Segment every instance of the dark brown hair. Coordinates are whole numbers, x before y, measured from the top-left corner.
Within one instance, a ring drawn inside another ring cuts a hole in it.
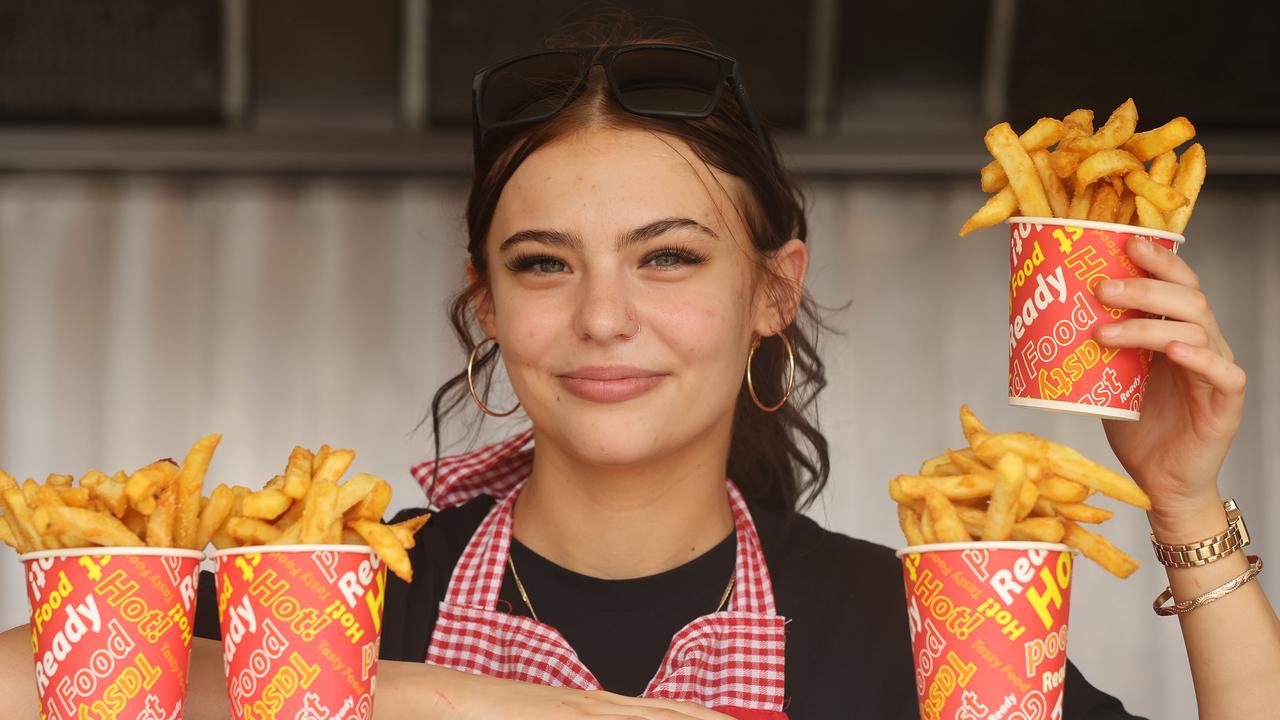
[[[467,353],[482,339],[474,334],[474,306],[488,282],[485,238],[503,187],[524,159],[550,141],[586,126],[640,128],[684,141],[703,163],[741,179],[748,194],[736,202],[751,238],[750,253],[776,299],[786,280],[767,265],[769,256],[792,238],[807,239],[803,194],[782,164],[776,146],[766,130],[767,147],[762,148],[732,93],[724,91],[712,116],[696,120],[647,118],[630,114],[616,104],[596,67],[584,92],[571,105],[547,121],[513,136],[490,166],[476,169],[466,211],[469,235],[468,254],[478,277],[450,301],[449,314],[456,336]],[[825,486],[829,473],[828,443],[818,428],[816,398],[826,384],[825,367],[817,351],[817,336],[825,327],[813,299],[804,292],[793,322],[783,331],[795,350],[796,385],[785,407],[769,414],[754,406],[744,379],[737,398],[726,472],[754,504],[773,509],[798,509],[810,504]],[[652,31],[625,16],[605,33],[599,20],[583,31],[550,39],[547,47],[599,47],[640,42],[660,42],[707,47],[711,44],[686,32]],[[777,338],[764,338],[752,364],[753,383],[762,402],[773,404],[784,395],[787,379],[787,359],[784,345]],[[440,455],[440,424],[469,397],[465,370],[446,381],[435,394],[430,409],[436,457]],[[498,352],[492,345],[477,357],[475,368],[485,400]]]

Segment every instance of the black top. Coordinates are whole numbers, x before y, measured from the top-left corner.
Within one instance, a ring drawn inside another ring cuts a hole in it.
[[[890,548],[827,531],[800,513],[762,510],[753,506],[751,511],[771,575],[778,613],[786,619],[786,710],[791,720],[848,716],[855,697],[858,717],[918,719],[918,713],[900,562]],[[587,577],[560,567],[513,540],[512,559],[540,621],[557,628],[607,691],[639,696],[658,669],[672,636],[688,622],[715,609],[733,570],[737,547],[732,533],[716,547],[691,562],[653,577],[613,581]],[[389,574],[381,649],[382,659],[423,662],[435,624],[437,604],[443,600],[454,565],[494,501],[482,496],[462,506],[438,512],[421,530],[411,552],[415,581],[410,585]],[[1068,662],[1063,720],[1116,720],[1132,717],[1118,700],[1091,686],[1074,665]],[[212,574],[203,573],[195,633],[202,637],[219,638]],[[500,594],[500,610],[530,616],[508,568]],[[396,521],[424,512],[419,509],[400,512]]]
[[[735,569],[736,537],[732,532],[714,548],[686,564],[654,576],[629,580],[603,580],[564,569],[512,539],[511,558],[540,621],[557,629],[605,689],[615,693],[640,697],[657,671],[674,635],[694,618],[714,612],[724,598],[728,583]],[[508,567],[500,593],[500,609],[515,615],[531,616]]]

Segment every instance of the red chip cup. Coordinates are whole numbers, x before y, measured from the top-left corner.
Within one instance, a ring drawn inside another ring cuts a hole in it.
[[[973,542],[911,546],[897,552],[903,563],[908,616],[921,720],[961,718],[1012,717],[1038,718],[1061,717],[1072,564],[1071,550],[1064,544],[1035,542]]]
[[[341,718],[345,720],[367,720],[372,717],[386,576],[385,563],[367,547],[348,545],[281,545],[227,549],[214,552],[218,605],[229,697],[233,720],[265,720],[277,718]]]
[[[163,720],[183,717],[201,553],[191,550],[133,547],[96,547],[32,552],[20,556],[25,568],[35,659],[35,677],[44,720],[98,719]]]
[[[1009,220],[1011,232],[1009,403],[1013,405],[1138,421],[1152,358],[1151,350],[1106,348],[1093,339],[1094,326],[1150,316],[1145,313],[1105,306],[1095,296],[1096,283],[1105,278],[1121,279],[1150,276],[1129,259],[1125,249],[1130,238],[1141,237],[1175,253],[1185,240],[1182,235],[1133,226],[1091,221],[1034,217],[1014,217]]]

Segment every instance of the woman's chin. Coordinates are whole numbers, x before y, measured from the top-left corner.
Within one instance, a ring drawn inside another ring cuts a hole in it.
[[[588,417],[581,414],[568,423],[556,423],[561,427],[558,433],[563,439],[564,451],[579,461],[596,465],[622,466],[650,461],[657,455],[666,452],[665,433],[655,433],[655,428],[671,428],[672,422],[659,422],[649,418],[627,417]]]

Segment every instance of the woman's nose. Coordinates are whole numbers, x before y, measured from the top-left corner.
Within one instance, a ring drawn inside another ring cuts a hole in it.
[[[580,337],[601,342],[607,342],[617,339],[628,339],[635,336],[638,326],[636,310],[628,294],[624,280],[617,278],[595,278],[583,283],[576,313],[575,330]]]

